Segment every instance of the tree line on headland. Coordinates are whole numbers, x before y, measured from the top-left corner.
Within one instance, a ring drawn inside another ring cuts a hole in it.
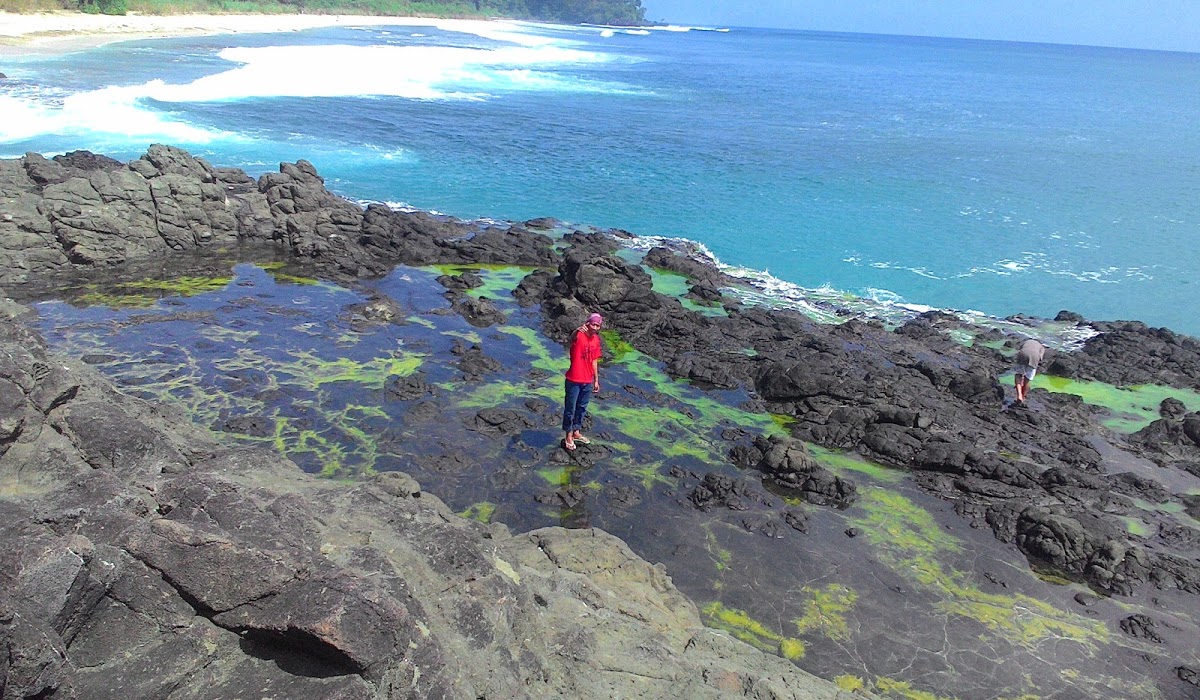
[[[362,14],[388,16],[483,17],[499,17],[571,24],[584,23],[632,26],[645,24],[645,9],[639,0],[0,0],[0,10],[20,12],[38,11],[79,10],[87,13],[121,15],[131,12],[146,14],[225,13],[253,13],[282,14],[289,13]]]

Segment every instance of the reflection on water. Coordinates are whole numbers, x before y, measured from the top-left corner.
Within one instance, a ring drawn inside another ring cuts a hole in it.
[[[1181,652],[1122,635],[1115,622],[1140,609],[1139,600],[1075,602],[1082,585],[1038,579],[1016,550],[965,526],[951,505],[917,490],[905,474],[814,447],[816,459],[859,484],[861,500],[844,510],[807,506],[807,532],[758,526],[780,512],[698,511],[688,503],[681,474],[736,473],[727,454],[734,441],[787,432],[787,420],[740,410],[744,392],[706,391],[668,379],[656,363],[607,334],[610,350],[603,392],[593,404],[592,444],[570,455],[558,447],[564,350],[540,334],[537,311],[518,308],[508,294],[528,270],[496,267],[475,268],[485,283],[471,293],[492,299],[507,316],[505,325],[477,330],[452,313],[435,278],[462,270],[403,268],[354,290],[287,275],[285,271],[240,264],[232,277],[92,291],[84,301],[38,303],[41,331],[56,349],[83,357],[131,394],[174,404],[227,441],[267,444],[310,472],[347,479],[382,470],[404,470],[469,519],[504,522],[517,531],[551,525],[603,528],[623,538],[645,559],[664,562],[677,585],[697,602],[709,624],[835,681],[848,690],[862,687],[891,698],[1166,698],[1158,689]],[[1159,590],[1153,615],[1191,637],[1193,660],[1200,634],[1190,600]]]

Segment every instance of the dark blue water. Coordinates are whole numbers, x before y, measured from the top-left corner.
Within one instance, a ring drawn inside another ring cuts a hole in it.
[[[886,301],[1010,314],[1052,315],[1064,307],[1094,318],[1135,318],[1198,335],[1200,322],[1190,310],[1200,238],[1200,89],[1200,55],[1063,46],[760,30],[623,33],[593,29],[487,24],[475,33],[423,27],[332,29],[275,35],[196,38],[121,44],[55,59],[26,59],[5,68],[13,80],[0,87],[0,155],[90,149],[133,158],[152,142],[172,142],[219,163],[261,172],[283,160],[310,159],[339,193],[473,217],[520,219],[541,216],[703,242],[724,264],[769,272],[781,281]]]

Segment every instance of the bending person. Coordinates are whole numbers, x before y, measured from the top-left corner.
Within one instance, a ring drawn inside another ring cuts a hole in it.
[[[576,450],[576,442],[587,444],[591,441],[581,433],[582,424],[592,394],[600,391],[598,364],[601,354],[601,340],[598,334],[604,320],[599,313],[592,313],[585,324],[573,332],[569,351],[570,365],[565,376],[565,395],[562,428],[565,434],[563,446],[570,451]]]
[[[1015,365],[1014,384],[1016,391],[1016,403],[1024,403],[1028,394],[1029,384],[1036,375],[1039,365],[1043,358],[1046,350],[1045,346],[1035,339],[1028,339],[1021,346],[1016,356]]]

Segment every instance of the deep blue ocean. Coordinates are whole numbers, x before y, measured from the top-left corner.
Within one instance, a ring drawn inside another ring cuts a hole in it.
[[[121,158],[137,157],[153,142],[173,143],[222,166],[240,166],[256,175],[301,157],[313,161],[332,189],[355,200],[389,202],[471,218],[521,220],[539,216],[703,243],[724,265],[769,273],[780,293],[802,288],[896,304],[1049,316],[1066,308],[1096,319],[1137,319],[1200,336],[1195,301],[1200,249],[1200,54],[959,40],[748,29],[652,31],[494,23],[490,24],[322,29],[308,32],[127,42],[57,57],[22,57],[0,64],[0,157],[88,149]]]

